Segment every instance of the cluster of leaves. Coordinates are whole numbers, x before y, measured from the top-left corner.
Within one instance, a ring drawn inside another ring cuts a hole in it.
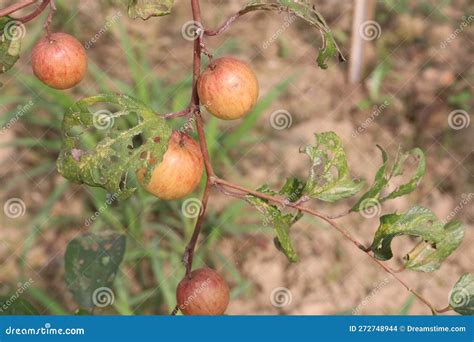
[[[459,221],[453,221],[443,224],[431,210],[416,205],[405,213],[392,213],[381,216],[379,225],[370,248],[374,253],[375,257],[381,260],[388,260],[392,258],[391,243],[394,237],[404,235],[422,238],[420,242],[405,256],[405,268],[416,271],[432,272],[438,269],[446,258],[461,244],[464,234],[463,224]],[[363,180],[354,180],[350,175],[346,157],[341,140],[333,131],[316,134],[316,144],[308,146],[300,151],[310,156],[311,166],[308,179],[305,181],[295,178],[288,179],[280,191],[274,191],[265,185],[256,190],[273,196],[280,196],[286,199],[286,203],[295,203],[304,197],[329,202],[334,202],[354,196],[366,185]],[[375,205],[379,206],[385,201],[411,193],[417,186],[425,173],[426,165],[425,155],[420,149],[416,148],[406,152],[399,150],[390,172],[387,173],[389,157],[381,147],[383,164],[377,171],[373,185],[355,202],[350,211],[355,212],[363,211]],[[265,222],[270,222],[273,226],[276,234],[275,243],[278,249],[284,253],[290,262],[298,262],[298,257],[290,237],[291,228],[304,214],[298,209],[286,213],[285,207],[272,204],[265,199],[249,195],[246,201],[265,215]],[[406,182],[387,194],[384,193],[392,178],[403,175],[409,156],[417,162],[416,172]],[[467,275],[468,280],[460,281],[463,295],[470,297],[474,296],[472,276]],[[456,311],[463,314],[467,312],[473,313],[471,301],[458,301]],[[450,299],[454,309],[454,299]]]

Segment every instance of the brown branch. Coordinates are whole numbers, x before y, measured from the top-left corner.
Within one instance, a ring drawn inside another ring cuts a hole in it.
[[[396,273],[396,272],[375,257],[370,248],[365,246],[355,238],[350,235],[346,230],[336,224],[332,219],[317,211],[305,207],[299,204],[289,202],[284,199],[255,191],[251,190],[216,177],[211,179],[212,184],[224,186],[232,189],[241,191],[241,192],[265,199],[269,201],[297,209],[301,211],[321,219],[328,223],[339,232],[348,240],[353,243],[356,247],[362,251],[371,258],[371,260],[380,266],[410,292],[416,296],[419,300],[429,307],[433,314],[444,311],[436,310],[434,306],[426,299],[403,281]],[[229,195],[233,196],[232,193]]]
[[[11,14],[24,8],[34,4],[38,0],[24,0],[9,6],[1,10],[0,11],[0,17],[7,16]]]
[[[169,113],[162,115],[160,116],[165,119],[169,119],[173,118],[186,116],[193,112],[193,110],[191,106],[189,106],[181,111]]]
[[[41,4],[31,13],[30,14],[19,18],[15,18],[15,20],[17,20],[23,23],[26,23],[32,20],[42,13],[46,8],[50,2],[50,0],[43,0]]]
[[[214,30],[205,30],[204,33],[207,36],[214,36],[218,35],[222,33],[238,18],[248,12],[242,12],[240,11],[226,19],[226,21],[218,28]]]

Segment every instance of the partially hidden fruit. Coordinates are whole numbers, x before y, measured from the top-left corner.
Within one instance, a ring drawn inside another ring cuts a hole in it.
[[[250,112],[256,103],[259,92],[259,88],[258,81],[255,74],[249,66],[244,62],[235,58],[229,57],[223,57],[213,61],[200,76],[198,80],[198,92],[201,102],[211,114],[221,119],[228,120],[238,119]]]
[[[85,50],[79,41],[71,35],[64,33],[54,33],[43,38],[33,47],[31,61],[33,71],[37,78],[50,87],[57,89],[67,89],[76,85],[84,78],[87,68],[87,58]]]
[[[223,278],[215,271],[209,268],[201,268],[191,272],[190,277],[185,276],[178,285],[176,293],[178,306],[181,312],[185,315],[223,315],[229,303],[229,287]]]
[[[200,147],[189,135],[174,130],[168,143],[168,148],[164,155],[162,161],[154,169],[150,180],[148,184],[144,184],[145,174],[146,170],[142,169],[137,171],[137,177],[142,186],[150,193],[164,200],[173,200],[185,197],[193,191],[199,183],[201,179],[203,171],[203,159]]]

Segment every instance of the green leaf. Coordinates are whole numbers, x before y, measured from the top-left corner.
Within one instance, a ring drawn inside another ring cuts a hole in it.
[[[126,244],[126,236],[108,232],[100,234],[84,234],[74,239],[68,244],[65,255],[65,275],[66,283],[79,305],[85,308],[100,307],[112,304],[114,299],[114,295],[111,289],[114,279],[124,255]]]
[[[364,185],[364,181],[354,181],[350,176],[346,157],[341,140],[334,132],[325,132],[316,135],[316,145],[307,146],[302,152],[306,153],[310,158],[312,162],[309,178],[303,193],[310,197],[319,199],[323,201],[332,202],[352,196],[358,192]]]
[[[283,213],[284,206],[279,207],[273,204],[270,204],[268,200],[253,196],[247,196],[246,200],[266,217],[264,224],[272,224],[276,232],[275,244],[278,249],[285,254],[290,262],[297,262],[299,259],[291,241],[290,232],[290,227],[302,217],[302,213],[298,211],[295,213]],[[277,193],[271,190],[265,185],[256,190],[268,195],[284,197],[289,203],[295,202],[303,196],[304,182],[295,178],[288,178],[281,190]]]
[[[162,16],[170,14],[175,0],[129,0],[128,10],[129,16],[134,19],[139,17],[144,20],[146,20],[153,16]]]
[[[394,237],[404,235],[421,237],[424,240],[405,256],[407,268],[418,271],[431,272],[439,268],[442,262],[458,247],[462,240],[464,233],[462,225],[458,222],[451,222],[444,225],[430,210],[420,206],[415,206],[404,214],[391,214],[380,216],[380,225],[374,237],[371,248],[377,258],[381,260],[388,260],[392,258],[393,254],[391,248],[391,243]]]
[[[166,150],[171,131],[165,120],[161,118],[137,100],[125,95],[106,94],[94,96],[78,101],[64,116],[62,128],[63,139],[61,152],[57,161],[58,171],[66,178],[72,181],[106,189],[121,199],[128,197],[135,189],[128,186],[128,173],[142,169],[146,170],[144,180],[147,183],[155,166],[160,162]],[[103,109],[93,112],[88,107],[100,103],[105,103],[114,105],[120,109],[115,112]],[[104,137],[94,146],[90,146],[90,132],[101,133]],[[126,121],[125,129],[117,119],[135,119],[136,123],[129,128],[130,124]]]
[[[336,42],[327,24],[322,16],[309,1],[303,0],[256,0],[250,2],[243,8],[239,11],[239,15],[258,10],[271,10],[281,12],[288,12],[304,20],[309,24],[319,30],[321,34],[323,43],[318,55],[317,60],[318,66],[323,69],[328,68],[327,61],[332,57],[337,56],[340,62],[344,62],[345,59]]]
[[[450,306],[453,310],[462,315],[474,315],[474,275],[466,273],[456,282],[450,294],[449,303]]]
[[[24,27],[20,22],[13,19],[9,17],[0,17],[0,74],[4,73],[13,67],[19,58],[21,47],[21,40]]]
[[[423,241],[418,244],[405,258],[406,262],[405,267],[412,270],[426,272],[431,272],[440,268],[441,264],[462,242],[464,235],[464,228],[462,222],[458,221],[454,221],[446,224],[443,229],[444,229],[445,234],[441,243],[436,243],[436,248],[430,243]]]
[[[38,315],[40,314],[37,310],[31,303],[24,299],[19,297],[16,293],[10,297],[6,296],[0,296],[0,316],[9,316],[30,315]]]
[[[361,197],[351,209],[351,211],[358,212],[380,204],[387,200],[392,199],[411,193],[418,185],[425,174],[426,166],[426,158],[424,153],[420,148],[415,148],[407,152],[398,151],[394,164],[390,172],[387,172],[389,158],[387,153],[381,147],[377,145],[382,154],[382,165],[377,172],[372,187],[365,193]],[[414,174],[407,183],[401,185],[384,197],[383,192],[390,183],[390,180],[394,177],[403,175],[404,171],[404,167],[409,157],[413,157],[417,163],[417,167]]]

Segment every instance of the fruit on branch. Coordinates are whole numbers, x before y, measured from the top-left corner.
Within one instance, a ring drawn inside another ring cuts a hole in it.
[[[142,169],[137,172],[137,177],[142,186],[150,193],[164,200],[173,200],[185,197],[193,191],[199,183],[201,179],[203,171],[203,158],[199,144],[188,135],[174,130],[168,143],[168,148],[163,157],[163,160],[154,169],[150,180],[148,184],[144,184],[145,174],[146,170]]]
[[[223,278],[215,271],[210,268],[201,268],[191,272],[190,276],[185,276],[178,285],[176,293],[178,307],[184,315],[223,315],[229,303],[229,287]]]
[[[76,85],[84,78],[87,68],[87,58],[85,50],[79,41],[71,35],[64,33],[54,33],[49,36],[42,38],[34,47],[32,51],[31,62],[34,74],[44,83],[49,86],[56,89],[67,89]]]
[[[230,57],[222,57],[211,62],[209,66],[203,71],[198,80],[198,92],[201,102],[207,109],[212,114],[220,119],[229,120],[239,119],[249,112],[255,106],[259,92],[259,88],[258,81],[255,74],[248,64],[238,59]]]

